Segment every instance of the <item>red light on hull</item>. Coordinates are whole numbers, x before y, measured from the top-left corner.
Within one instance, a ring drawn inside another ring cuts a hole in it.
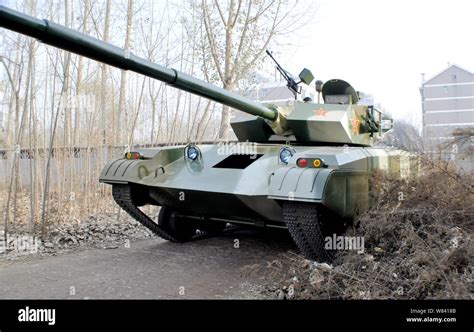
[[[297,163],[298,166],[303,168],[308,166],[308,162],[307,159],[299,159],[298,158]]]

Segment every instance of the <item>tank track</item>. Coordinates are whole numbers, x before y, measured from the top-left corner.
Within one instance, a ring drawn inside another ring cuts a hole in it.
[[[113,197],[116,203],[125,211],[132,217],[155,234],[164,239],[173,242],[179,242],[177,239],[156,223],[149,217],[138,208],[133,202],[131,194],[131,187],[128,185],[113,185],[112,191]]]
[[[152,220],[151,218],[141,211],[133,201],[131,191],[131,185],[112,185],[112,191],[113,197],[116,203],[134,219],[158,236],[168,241],[180,243],[181,241],[171,234],[165,229]],[[220,232],[202,232],[193,236],[192,240],[195,240],[208,237],[216,234]],[[227,227],[221,231],[227,233],[239,229],[239,226],[232,225]]]
[[[332,254],[325,250],[324,245],[324,239],[318,215],[318,209],[315,204],[298,202],[285,202],[283,206],[283,212],[284,220],[293,239],[305,258],[312,260],[323,262],[332,262],[333,258]]]

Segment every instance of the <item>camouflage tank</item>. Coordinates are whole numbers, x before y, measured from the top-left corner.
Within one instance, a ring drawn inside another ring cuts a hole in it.
[[[231,144],[193,144],[134,150],[106,164],[98,181],[112,185],[113,198],[121,208],[160,237],[170,241],[181,242],[193,239],[198,231],[213,232],[222,230],[228,223],[287,229],[304,256],[310,259],[324,261],[331,260],[331,254],[324,246],[324,235],[342,231],[345,222],[368,208],[371,177],[378,170],[394,172],[406,177],[411,172],[409,155],[399,150],[380,149],[371,147],[382,134],[392,128],[393,122],[372,106],[359,104],[361,94],[345,81],[336,79],[325,82],[316,81],[316,90],[322,94],[324,103],[315,103],[309,98],[299,102],[302,82],[308,85],[313,81],[313,75],[306,68],[300,73],[298,82],[277,63],[277,68],[286,80],[296,99],[284,102],[260,104],[181,72],[158,65],[122,49],[47,20],[40,20],[1,6],[0,11],[0,26],[36,38],[42,42],[107,64],[124,70],[128,70],[154,78],[174,87],[212,100],[242,112],[232,120],[231,126],[239,142]],[[143,213],[140,207],[146,205],[162,206],[157,220]]]

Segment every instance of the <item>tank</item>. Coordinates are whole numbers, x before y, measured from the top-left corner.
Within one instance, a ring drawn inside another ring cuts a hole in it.
[[[305,257],[312,260],[331,261],[334,252],[325,246],[326,237],[343,231],[345,224],[370,207],[371,180],[377,171],[393,172],[401,177],[407,177],[413,172],[412,158],[407,152],[372,147],[378,138],[393,128],[393,122],[373,106],[360,103],[362,95],[344,80],[335,79],[324,82],[316,81],[316,90],[322,97],[322,103],[313,102],[310,98],[301,99],[301,84],[311,84],[314,75],[305,68],[296,80],[277,63],[277,68],[286,80],[295,99],[280,102],[258,103],[176,70],[164,67],[137,56],[130,52],[47,20],[41,20],[2,6],[0,10],[0,26],[36,38],[42,42],[110,65],[154,78],[176,88],[207,98],[240,111],[230,124],[239,141],[230,143],[200,144],[189,143],[185,145],[133,150],[107,163],[101,173],[99,181],[111,185],[114,200],[126,212],[157,235],[169,241],[182,242],[192,240],[204,233],[211,234],[221,231],[230,224],[282,228],[287,229],[297,246]],[[141,208],[146,205],[162,206],[156,218],[146,215]]]

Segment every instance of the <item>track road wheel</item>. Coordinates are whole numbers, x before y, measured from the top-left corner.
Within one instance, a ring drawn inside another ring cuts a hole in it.
[[[185,242],[191,240],[196,234],[197,229],[196,224],[192,222],[176,215],[174,211],[168,207],[161,207],[158,218],[158,225],[164,229],[170,234],[178,241],[174,242]]]
[[[324,248],[324,236],[321,227],[321,222],[319,219],[318,207],[314,204],[301,202],[285,202],[283,205],[283,210],[284,220],[294,241],[304,256],[308,259],[321,262],[332,262],[334,256]]]

